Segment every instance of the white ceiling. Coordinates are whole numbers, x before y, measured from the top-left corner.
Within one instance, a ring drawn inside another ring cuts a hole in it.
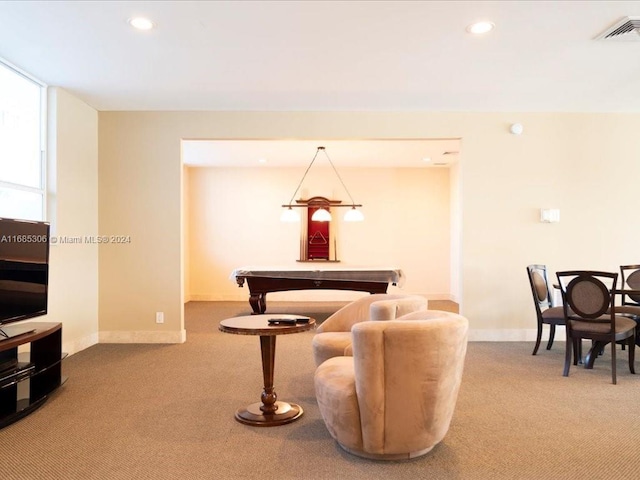
[[[363,110],[640,112],[640,42],[594,40],[599,34],[624,16],[640,16],[640,1],[183,1],[0,1],[0,56],[49,85],[61,86],[99,110]],[[464,31],[468,24],[479,19],[490,19],[497,27],[487,36],[477,38]],[[148,15],[158,26],[150,32],[134,31],[125,20],[135,15]]]
[[[457,161],[460,147],[460,139],[398,140],[376,140],[249,140],[182,141],[183,162],[191,166],[244,167],[300,167],[307,166],[318,152],[314,167],[331,167],[330,160],[338,170],[344,167],[362,167],[373,168],[377,167],[414,168],[448,166]],[[324,153],[317,148],[321,146],[325,147]]]
[[[624,41],[596,40],[601,33],[625,16],[640,17],[640,1],[184,1],[0,1],[0,57],[48,85],[62,87],[98,110],[363,111],[640,112],[640,34],[625,35]],[[261,153],[271,166],[311,160],[320,141],[339,168],[352,163],[354,158],[367,158],[365,164],[391,164],[403,166],[417,156],[442,161],[441,152],[460,149],[422,141],[420,153],[396,151],[402,143],[356,142],[344,151],[341,144],[315,140],[307,144],[285,144],[287,151]],[[185,155],[186,163],[197,164],[207,157],[210,164],[254,165],[259,142],[223,143],[203,142],[191,149],[200,156]],[[464,31],[470,23],[483,18],[496,24],[494,31],[480,38]],[[141,14],[156,22],[156,28],[148,32],[133,31],[126,19]],[[382,151],[395,152],[381,161]]]

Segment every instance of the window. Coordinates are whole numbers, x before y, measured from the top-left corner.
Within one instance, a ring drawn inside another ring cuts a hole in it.
[[[46,89],[44,85],[32,79],[0,60],[0,217],[40,220],[45,220],[45,151],[44,106],[46,102]]]

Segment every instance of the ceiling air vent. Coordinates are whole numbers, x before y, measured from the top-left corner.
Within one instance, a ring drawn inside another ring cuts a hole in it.
[[[596,38],[598,40],[634,41],[640,42],[640,17],[634,16],[636,17],[624,17]]]

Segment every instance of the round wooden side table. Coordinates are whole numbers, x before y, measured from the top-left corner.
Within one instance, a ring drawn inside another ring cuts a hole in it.
[[[303,409],[298,405],[277,400],[277,395],[273,386],[276,336],[303,332],[315,328],[315,319],[303,316],[280,314],[263,314],[228,318],[220,322],[219,330],[226,333],[245,335],[260,335],[264,389],[261,395],[261,401],[237,410],[235,414],[236,420],[244,424],[255,426],[277,426],[296,421],[303,413]]]

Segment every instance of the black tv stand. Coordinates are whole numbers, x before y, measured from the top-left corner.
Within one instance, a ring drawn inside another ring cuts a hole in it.
[[[0,328],[0,342],[7,340],[16,336],[22,335],[33,332],[34,328],[29,327],[25,328],[26,326],[18,326],[6,327]]]
[[[61,352],[62,330],[62,323],[32,322],[18,325],[5,326],[4,329],[11,337],[0,340],[0,366],[9,366],[0,370],[0,428],[7,426],[32,412],[43,404],[50,395],[67,380],[61,376],[61,364],[66,355]],[[30,344],[30,351],[18,353],[18,346]]]
[[[0,357],[0,377],[2,377],[3,373],[7,370],[9,370],[13,369],[18,366],[18,361],[17,359],[9,358],[4,358]]]

